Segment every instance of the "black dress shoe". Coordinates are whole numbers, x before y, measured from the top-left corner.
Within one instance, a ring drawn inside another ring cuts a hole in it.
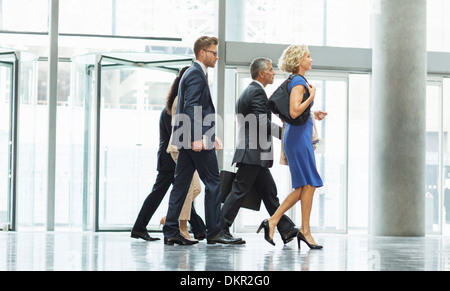
[[[132,238],[138,239],[140,238],[147,241],[153,241],[160,240],[160,238],[154,238],[150,237],[150,236],[147,231],[143,231],[141,232],[132,230],[131,235]]]
[[[284,243],[285,244],[286,244],[293,240],[297,235],[300,230],[297,228],[293,228],[286,233],[280,234],[282,239]]]
[[[235,237],[228,231],[230,230],[225,229],[223,231],[227,237],[232,238],[230,239],[235,239],[236,241],[237,242],[233,244],[243,244],[247,243],[241,238],[237,237]]]
[[[207,244],[213,244],[217,243],[228,244],[242,244],[242,239],[232,237],[232,236],[227,235],[224,231],[220,231],[219,233],[214,236],[210,238],[207,238]]]
[[[202,240],[206,238],[206,236],[205,232],[200,232],[202,233],[194,233],[194,238],[198,240]]]
[[[182,245],[190,245],[197,244],[198,242],[198,240],[194,240],[188,239],[181,235],[182,234],[177,234],[176,236],[168,238],[166,237],[164,237],[164,244],[171,245],[177,244]]]

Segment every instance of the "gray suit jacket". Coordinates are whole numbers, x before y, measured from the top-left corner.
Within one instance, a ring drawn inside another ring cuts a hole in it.
[[[242,164],[253,165],[270,168],[273,164],[273,150],[272,136],[279,138],[281,137],[281,127],[271,122],[271,118],[272,114],[268,107],[268,99],[264,89],[257,82],[252,82],[242,93],[237,101],[236,108],[238,131],[238,136],[236,148],[232,163],[236,163],[237,167]]]

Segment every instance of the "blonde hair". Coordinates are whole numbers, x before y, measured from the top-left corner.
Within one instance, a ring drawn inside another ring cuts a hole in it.
[[[291,45],[283,51],[282,55],[279,60],[278,65],[278,66],[282,71],[290,73],[297,73],[299,69],[301,60],[307,52],[309,47],[303,44],[301,45]]]

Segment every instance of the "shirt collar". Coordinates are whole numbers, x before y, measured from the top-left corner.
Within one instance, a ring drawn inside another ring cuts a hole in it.
[[[254,80],[252,81],[258,84],[264,89],[265,89],[262,83],[256,80]]]
[[[205,65],[201,62],[198,60],[196,60],[195,63],[198,63],[201,67],[205,75],[207,74],[207,69]]]

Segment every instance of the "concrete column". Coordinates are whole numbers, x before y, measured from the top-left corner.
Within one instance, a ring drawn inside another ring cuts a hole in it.
[[[373,23],[373,68],[372,85],[370,151],[370,192],[371,198],[370,207],[370,231],[372,235],[389,236],[425,236],[425,198],[426,98],[427,53],[426,48],[426,0],[374,0]]]

